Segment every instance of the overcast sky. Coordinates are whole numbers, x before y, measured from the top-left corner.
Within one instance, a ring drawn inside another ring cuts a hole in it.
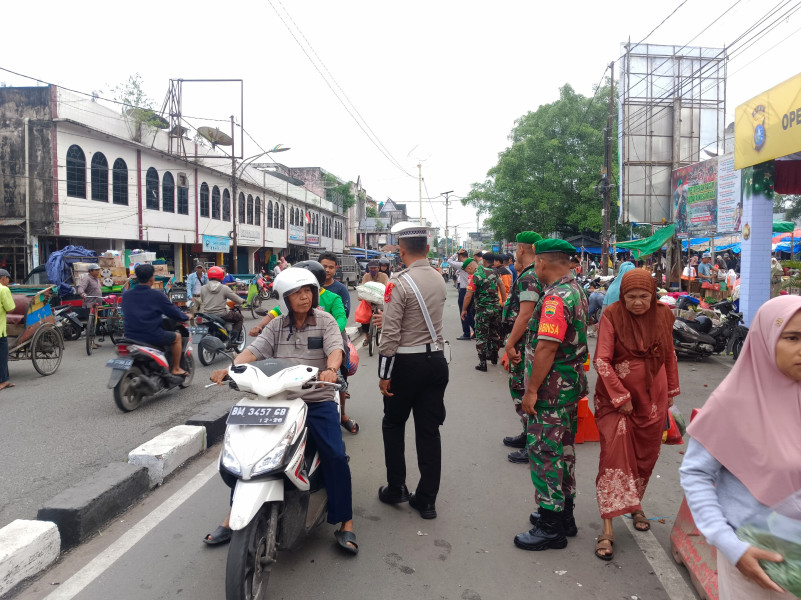
[[[265,149],[280,143],[293,149],[274,157],[290,166],[320,166],[348,181],[360,177],[365,188],[378,202],[389,197],[407,204],[411,216],[418,216],[417,162],[423,160],[424,198],[450,190],[463,197],[473,182],[482,181],[506,145],[516,118],[558,98],[558,88],[567,82],[586,96],[600,80],[608,63],[619,58],[621,41],[640,41],[679,5],[679,9],[647,40],[652,43],[684,45],[701,32],[691,45],[718,47],[730,44],[775,4],[775,0],[671,0],[664,2],[633,0],[543,2],[498,0],[494,2],[423,0],[389,3],[372,0],[227,2],[139,1],[135,3],[79,2],[68,5],[48,0],[32,5],[22,2],[4,3],[3,67],[81,91],[102,90],[104,95],[133,73],[141,73],[147,93],[160,108],[171,78],[244,78],[244,127]],[[801,10],[730,62],[726,122],[732,121],[736,105],[796,74],[801,50]],[[239,112],[239,97],[230,87],[186,84],[184,114],[201,117],[191,123],[212,125]],[[329,81],[343,99],[346,94],[385,151],[401,164],[395,165],[368,139],[322,78],[295,39],[299,40],[320,69],[330,71]],[[460,237],[475,227],[475,211],[455,201],[449,214],[449,226],[459,225]],[[445,209],[441,199],[423,201],[424,217],[445,228]],[[31,85],[29,81],[0,72],[0,80],[10,85]],[[247,140],[245,157],[260,151]],[[710,28],[709,24],[734,4],[734,8]]]

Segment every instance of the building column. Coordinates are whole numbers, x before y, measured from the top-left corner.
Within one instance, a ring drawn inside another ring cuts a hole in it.
[[[740,294],[740,310],[743,314],[745,325],[750,327],[753,319],[759,307],[770,298],[770,262],[772,250],[773,194],[774,169],[773,161],[752,166],[742,170],[742,186],[741,197],[743,214],[742,219],[742,233],[740,275],[741,279]]]

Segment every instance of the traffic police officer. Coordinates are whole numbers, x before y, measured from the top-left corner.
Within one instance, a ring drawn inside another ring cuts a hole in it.
[[[448,368],[443,349],[442,321],[446,290],[444,280],[428,262],[427,228],[414,223],[404,222],[394,225],[391,231],[399,236],[400,260],[407,268],[393,275],[386,288],[379,353],[379,385],[384,401],[384,414],[382,426],[388,485],[380,487],[378,495],[382,502],[393,504],[407,501],[425,519],[436,518],[435,504],[440,485],[441,457],[440,427],[445,419],[444,394],[448,381]],[[415,492],[409,494],[406,483],[405,442],[405,423],[413,411],[416,446],[420,479]]]

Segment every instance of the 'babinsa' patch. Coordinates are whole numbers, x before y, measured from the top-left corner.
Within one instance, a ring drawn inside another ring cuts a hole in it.
[[[391,282],[386,285],[384,298],[384,302],[387,303],[391,301],[391,295],[392,291],[395,286],[395,283]]]

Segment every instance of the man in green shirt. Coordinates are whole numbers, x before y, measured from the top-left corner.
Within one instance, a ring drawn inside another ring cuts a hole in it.
[[[9,352],[7,332],[7,313],[14,310],[15,304],[8,286],[10,282],[10,273],[4,269],[0,269],[0,390],[15,386],[9,381],[10,377],[8,367],[8,356]]]

